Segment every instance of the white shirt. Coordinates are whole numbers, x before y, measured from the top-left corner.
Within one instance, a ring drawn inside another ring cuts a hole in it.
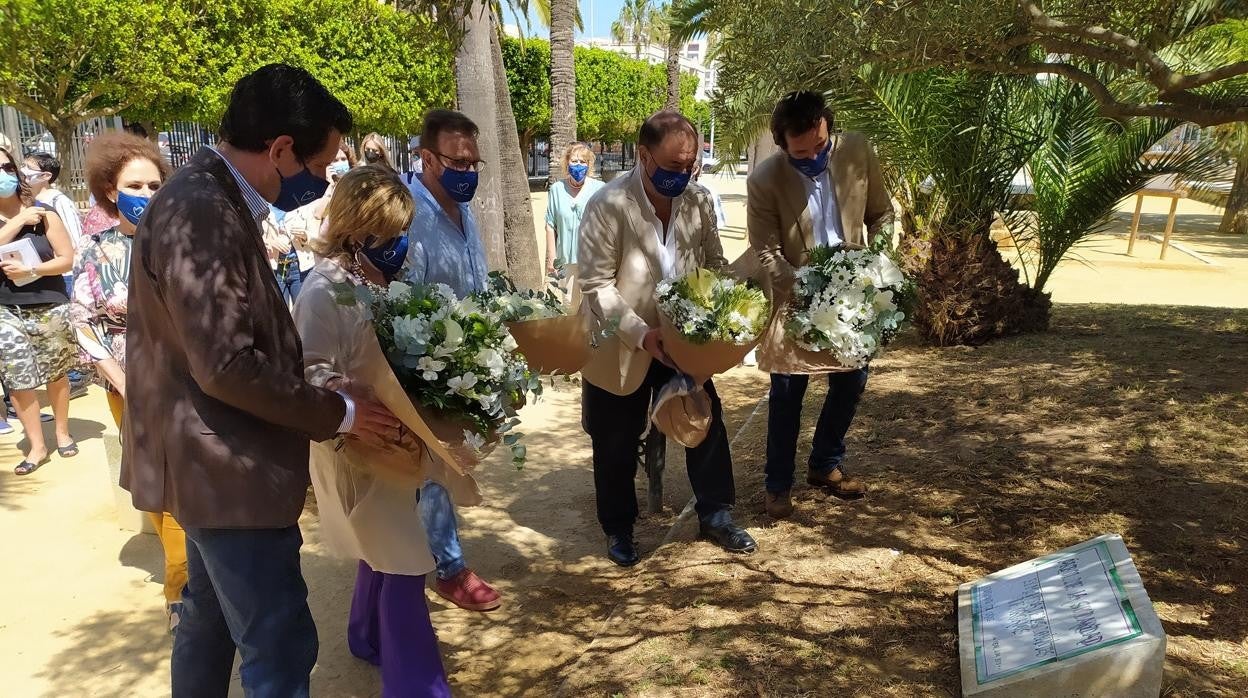
[[[658,243],[659,257],[663,279],[667,280],[675,278],[678,272],[677,267],[676,235],[672,229],[672,224],[676,219],[676,209],[679,197],[672,200],[672,206],[666,231],[664,231],[663,224],[648,196],[643,194],[643,200],[652,220],[656,237]]]
[[[82,228],[81,219],[77,207],[68,196],[56,189],[50,188],[42,192],[36,199],[51,206],[64,225],[75,250],[79,248],[82,235]]]
[[[804,175],[801,178],[806,189],[808,198],[807,206],[810,212],[816,245],[834,246],[843,242],[844,238],[839,206],[834,187],[827,168],[813,179]]]

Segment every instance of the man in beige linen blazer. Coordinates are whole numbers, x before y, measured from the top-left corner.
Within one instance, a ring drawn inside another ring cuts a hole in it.
[[[893,210],[876,155],[861,133],[832,133],[833,115],[820,94],[796,91],[782,98],[772,114],[771,131],[780,151],[760,164],[747,180],[747,228],[751,248],[761,266],[760,276],[778,310],[792,297],[796,269],[807,263],[809,251],[819,245],[862,247],[873,242],[893,219]],[[787,517],[792,512],[791,496],[803,399],[811,373],[828,373],[829,389],[816,428],[809,461],[808,482],[844,499],[864,496],[866,485],[845,475],[843,464],[845,452],[844,438],[867,380],[867,369],[828,372],[826,365],[797,347],[784,333],[785,313],[777,312],[765,333],[759,352],[759,368],[772,374],[769,404],[765,507],[776,518]]]
[[[582,312],[592,315],[591,324],[614,328],[583,370],[583,427],[591,439],[598,519],[608,538],[608,557],[621,566],[631,566],[639,560],[632,534],[638,511],[634,485],[639,440],[647,425],[652,395],[676,374],[663,351],[654,294],[658,283],[701,267],[716,270],[726,267],[711,199],[704,189],[687,186],[698,152],[693,124],[677,112],[663,111],[649,118],[640,129],[637,166],[605,186],[589,201],[579,229],[578,267],[583,295]],[[703,384],[712,402],[712,421],[707,438],[696,448],[686,449],[687,468],[695,496],[701,535],[734,552],[753,552],[756,542],[730,518],[735,496],[731,458],[719,400],[711,380]]]

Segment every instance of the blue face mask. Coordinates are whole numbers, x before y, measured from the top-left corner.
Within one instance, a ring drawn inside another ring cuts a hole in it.
[[[381,272],[386,280],[393,280],[399,273],[405,261],[410,241],[405,233],[395,238],[376,247],[372,247],[373,237],[367,240],[362,251],[363,255]]]
[[[439,178],[440,183],[454,201],[461,203],[466,203],[472,200],[478,185],[478,174],[475,170],[460,171],[445,167]]]
[[[150,197],[144,197],[135,195],[122,191],[118,191],[118,196],[116,204],[120,215],[132,224],[137,226],[139,221],[150,201]]]
[[[312,174],[310,170],[305,168],[292,177],[282,177],[279,169],[278,173],[281,178],[281,187],[277,198],[272,205],[280,210],[289,212],[314,201],[323,196],[329,185],[328,181]]]
[[[588,173],[588,165],[584,164],[570,164],[568,168],[568,172],[573,181],[578,182],[578,183],[584,181]]]
[[[831,137],[824,149],[814,158],[794,158],[790,156],[789,160],[793,167],[806,176],[812,178],[819,176],[826,169],[832,144]]]
[[[670,198],[675,198],[684,192],[691,178],[691,172],[673,172],[656,165],[654,173],[649,176],[650,181],[660,195]]]
[[[7,172],[0,172],[0,197],[6,197],[13,196],[18,190],[19,181],[16,176]]]
[[[331,175],[341,177],[348,173],[350,169],[349,161],[343,160],[331,163],[329,170]]]

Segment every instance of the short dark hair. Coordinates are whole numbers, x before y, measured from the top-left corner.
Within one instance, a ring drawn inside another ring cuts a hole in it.
[[[235,84],[218,132],[220,139],[247,152],[261,152],[267,149],[269,142],[285,134],[293,138],[295,155],[303,161],[321,151],[325,147],[331,128],[344,135],[352,131],[353,121],[349,110],[309,73],[303,69],[283,64],[269,64],[243,77]]]
[[[787,150],[787,136],[804,133],[816,127],[820,119],[826,119],[828,128],[832,129],[834,125],[834,114],[821,94],[811,91],[798,91],[788,93],[777,103],[772,115],[770,126],[774,141],[782,150]]]
[[[51,175],[49,182],[54,184],[57,180],[62,168],[60,161],[52,155],[45,152],[39,151],[30,153],[26,156],[26,160],[33,162],[40,171]]]
[[[479,134],[479,128],[468,116],[458,111],[443,109],[434,109],[425,115],[420,136],[420,143],[422,148],[427,148],[431,150],[438,147],[439,138],[442,133],[460,133],[476,139]]]
[[[669,134],[685,129],[696,142],[697,138],[697,130],[691,121],[678,111],[666,109],[653,114],[642,123],[638,135],[638,144],[651,148],[658,146]]]

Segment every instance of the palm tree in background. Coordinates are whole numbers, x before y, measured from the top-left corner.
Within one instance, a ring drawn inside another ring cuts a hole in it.
[[[611,25],[611,37],[618,43],[630,43],[634,45],[635,58],[640,58],[641,49],[656,42],[656,29],[664,22],[659,8],[650,0],[625,0],[618,17]]]

